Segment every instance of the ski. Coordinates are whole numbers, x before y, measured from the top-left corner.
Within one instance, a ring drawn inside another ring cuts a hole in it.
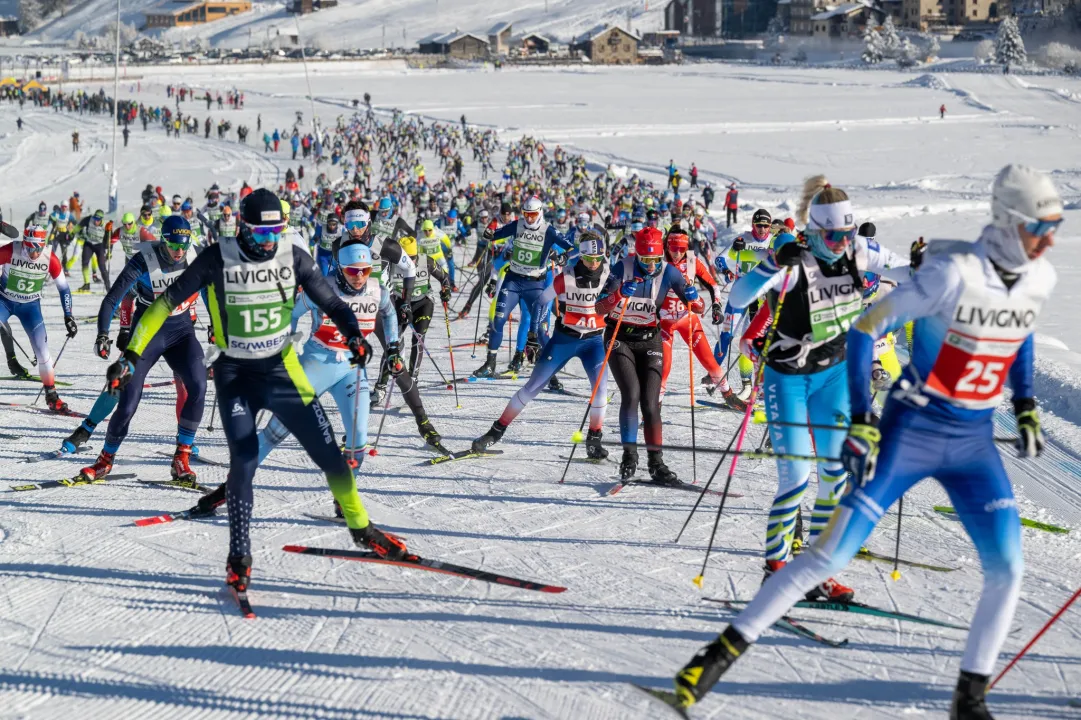
[[[150,480],[138,479],[139,483],[153,486],[197,492],[204,494],[210,493],[212,489],[197,483],[193,485],[177,480]]]
[[[303,513],[304,516],[317,521],[332,523],[341,525],[345,525],[346,522],[344,517],[340,517],[327,515],[320,515],[307,513]]]
[[[26,376],[11,376],[0,378],[0,380],[7,380],[40,383],[41,379],[37,376],[28,375]],[[54,386],[71,387],[73,383],[58,380],[54,380]]]
[[[810,601],[804,600],[796,603],[792,608],[824,610],[840,612],[846,612],[902,621],[906,621],[959,630],[970,630],[967,626],[960,625],[906,613],[876,607],[857,602]],[[720,603],[731,607],[746,605],[748,601],[740,601],[711,598],[703,598],[709,602]]]
[[[458,377],[454,382],[463,383],[494,382],[510,380],[513,379],[509,376],[477,377],[471,376],[467,376],[463,377]]]
[[[585,399],[589,399],[589,395],[563,389],[554,390],[546,388],[541,391],[547,393],[554,395],[561,395],[565,396]]]
[[[712,409],[723,410],[733,412],[737,411],[726,403],[696,398],[696,405],[704,406]]]
[[[432,458],[426,462],[432,465],[440,464],[445,462],[476,458],[492,457],[502,455],[504,451],[498,450],[488,450],[478,453],[471,450],[463,450],[447,455],[443,455]]]
[[[282,551],[339,559],[373,563],[425,570],[529,590],[550,593],[563,593],[566,587],[545,584],[501,575],[483,570],[425,558],[411,554],[400,560],[386,560],[372,552],[353,550],[342,550],[330,548],[317,548],[293,545],[285,545]]]
[[[247,591],[238,591],[234,588],[229,586],[230,593],[237,605],[242,615],[246,619],[255,619],[256,615],[250,603],[248,596]]]
[[[649,481],[640,481],[631,479],[627,481],[621,480],[608,489],[604,494],[611,496],[618,494],[624,488],[632,485],[656,487],[654,488],[681,490],[697,493],[701,493],[703,488],[693,484],[681,482],[680,484],[660,484]],[[705,494],[721,497],[726,497],[724,492],[711,489],[707,489]],[[726,494],[728,498],[742,498],[744,494],[738,493],[730,492]]]
[[[200,453],[192,453],[190,456],[191,460],[207,465],[218,467],[230,467],[229,463],[203,457]],[[166,451],[159,451],[155,450],[154,453],[172,459],[173,454]]]
[[[447,457],[453,455],[454,453],[444,446],[441,442],[437,443],[427,442],[426,440],[425,447],[438,453],[441,457]]]
[[[954,572],[956,568],[928,564],[902,559],[896,559],[893,557],[873,552],[865,548],[861,548],[855,557],[861,560],[882,562],[892,564],[896,561],[901,565],[938,572]]]
[[[643,693],[652,700],[663,705],[674,714],[679,717],[686,720],[690,717],[680,703],[678,698],[673,692],[662,690],[658,690],[635,684],[631,684],[632,687]]]
[[[27,463],[51,460],[70,455],[88,452],[94,448],[89,445],[83,445],[76,449],[74,453],[66,452],[63,448],[56,450],[40,454],[24,460],[21,462]]]
[[[156,382],[144,383],[143,388],[146,389],[171,386],[176,384],[175,378],[174,380],[162,381]]]
[[[804,638],[832,648],[839,648],[847,646],[849,642],[847,638],[839,641],[830,639],[821,635],[788,616],[782,616],[782,618],[774,623],[775,628]],[[727,609],[738,612],[740,610],[739,605],[745,605],[748,601],[734,601],[719,599],[706,598],[707,600],[724,605]]]
[[[135,526],[142,527],[173,522],[179,520],[186,520],[195,517],[208,517],[214,515],[214,511],[205,515],[197,513],[197,508],[193,508],[175,513],[169,513],[157,516],[139,519],[134,522]]]
[[[1068,534],[1070,529],[1048,523],[1045,523],[1027,518],[1020,518],[1022,526],[1057,534]],[[933,506],[934,511],[947,516],[956,517],[956,512],[954,508],[950,506]]]
[[[576,457],[572,458],[566,455],[558,455],[559,459],[564,461],[568,460],[579,463],[586,463],[595,465],[599,465],[611,462],[612,463],[616,462],[610,455],[602,459],[586,457]]]
[[[25,404],[9,402],[2,402],[0,405],[22,409],[35,411],[41,413],[63,417],[68,417],[84,419],[89,415],[70,410],[58,412],[48,408],[43,408]]]
[[[130,479],[137,478],[135,473],[123,474],[109,475],[99,480],[85,480],[80,474],[70,478],[46,481],[40,483],[17,485],[9,487],[11,491],[23,492],[58,487],[73,487],[94,484],[103,484],[109,480]]]

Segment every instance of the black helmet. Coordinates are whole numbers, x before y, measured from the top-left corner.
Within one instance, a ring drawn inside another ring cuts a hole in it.
[[[861,224],[858,230],[858,234],[866,238],[874,238],[876,234],[876,227],[874,223],[870,222],[866,222]]]

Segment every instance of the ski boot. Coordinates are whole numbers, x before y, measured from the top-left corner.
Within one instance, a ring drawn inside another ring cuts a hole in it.
[[[387,392],[387,387],[386,383],[380,384],[377,383],[370,392],[370,410],[374,410],[378,408],[386,398]]]
[[[334,516],[337,518],[344,519],[344,513],[339,503],[335,498],[334,503]]]
[[[620,465],[620,478],[624,483],[629,482],[636,472],[638,461],[638,454],[636,449],[632,447],[624,447],[623,454]]]
[[[488,448],[500,441],[508,426],[502,424],[498,420],[493,423],[488,432],[474,440],[471,447],[472,452],[477,453],[482,453]]]
[[[548,391],[555,392],[560,392],[564,391],[564,386],[555,374],[550,379],[547,388]]]
[[[462,308],[458,313],[456,319],[464,319],[468,317],[471,310],[471,306],[467,304],[467,305]]]
[[[681,708],[685,709],[699,700],[707,694],[720,678],[750,645],[733,627],[729,625],[716,639],[700,650],[674,678],[675,692]]]
[[[19,363],[16,357],[13,356],[8,358],[7,363],[10,373],[17,379],[30,379],[31,377],[30,373]]]
[[[78,293],[82,293],[87,294],[91,292],[91,288],[89,283],[85,283],[74,292]]]
[[[674,472],[669,469],[663,460],[663,452],[659,450],[648,452],[648,469],[652,483],[660,485],[678,485],[682,484]]]
[[[452,454],[442,444],[440,435],[436,430],[428,418],[424,417],[422,420],[418,421],[418,430],[427,445],[441,454],[448,455]]]
[[[92,431],[86,427],[85,421],[77,427],[74,432],[63,441],[61,449],[65,454],[69,454],[74,453],[89,440]]]
[[[728,407],[738,412],[745,412],[747,408],[747,404],[730,388],[722,391],[722,396]]]
[[[516,350],[507,368],[507,372],[513,373],[517,373],[521,371],[525,358],[524,351]]]
[[[407,550],[405,543],[398,538],[382,531],[370,523],[363,528],[349,530],[356,546],[367,548],[384,560],[400,560],[406,558]]]
[[[603,460],[607,458],[609,453],[601,444],[601,439],[603,434],[601,430],[589,430],[586,439],[586,447],[587,457],[594,460]]]
[[[990,676],[980,675],[966,671],[961,671],[952,699],[949,717],[950,720],[994,720],[986,705],[985,697]]]
[[[194,488],[198,485],[196,473],[190,467],[189,462],[192,451],[192,445],[178,443],[176,447],[171,466],[172,484],[182,487],[190,488]]]
[[[496,372],[496,353],[489,351],[485,363],[473,373],[473,377],[482,378],[490,378],[495,376]]]
[[[47,386],[45,389],[45,398],[48,408],[55,413],[60,414],[65,414],[69,412],[69,407],[66,402],[62,401],[54,387],[56,386]]]
[[[478,337],[476,343],[478,344],[487,345],[489,337],[489,328],[486,327],[485,331]]]
[[[252,555],[247,555],[243,556],[229,556],[227,560],[226,585],[239,594],[247,591],[250,582],[252,561]]]
[[[92,281],[95,283],[101,282],[100,276],[96,273],[93,273],[92,277]]]
[[[102,450],[93,465],[84,468],[80,471],[79,476],[83,481],[90,482],[96,482],[104,480],[112,470],[115,454]]]
[[[814,602],[837,602],[844,603],[851,602],[854,597],[854,590],[838,582],[832,578],[829,578],[808,591],[805,596],[806,600]]]

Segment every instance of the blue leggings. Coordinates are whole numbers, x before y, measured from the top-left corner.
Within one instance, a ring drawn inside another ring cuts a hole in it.
[[[500,285],[496,300],[496,313],[489,332],[488,346],[489,352],[496,352],[502,343],[504,326],[515,306],[520,307],[521,319],[517,336],[516,351],[524,351],[527,342],[535,307],[545,288],[544,278],[534,279],[512,275],[508,272]]]
[[[543,348],[527,383],[511,398],[499,419],[503,425],[509,425],[536,396],[556,373],[574,357],[579,358],[587,374],[591,387],[596,383],[604,360],[605,348],[603,335],[599,334],[584,339],[557,330]],[[601,378],[590,412],[589,430],[602,430],[607,404],[607,374]]]
[[[332,264],[333,264],[333,254],[331,250],[323,248],[320,246],[316,248],[316,258],[320,271],[323,276],[329,276]]]
[[[370,397],[366,369],[361,369],[360,396],[359,403],[354,399],[357,374],[357,368],[351,365],[345,358],[339,359],[337,354],[313,342],[308,342],[301,357],[301,365],[317,396],[330,392],[341,414],[345,430],[345,451],[358,450],[367,444]],[[258,436],[259,442],[258,461],[260,465],[274,448],[289,436],[290,432],[275,414]],[[356,455],[358,462],[363,462],[364,452]]]
[[[984,582],[960,669],[983,675],[990,675],[1016,608],[1023,572],[1020,520],[1011,486],[996,447],[991,413],[975,421],[943,420],[891,398],[887,401],[880,426],[882,438],[876,476],[862,488],[854,488],[843,500],[816,544],[767,581],[754,600],[732,624],[746,639],[753,641],[811,588],[847,566],[890,506],[910,488],[927,477],[934,477],[944,488],[976,548],[984,573]]]
[[[784,374],[767,365],[764,376],[764,405],[770,425],[771,440],[776,453],[837,458],[845,436],[845,431],[809,430],[807,425],[848,426],[850,407],[845,361],[824,370],[810,374]],[[790,553],[797,514],[811,472],[811,460],[777,460],[779,480],[778,489],[771,509],[767,526],[766,560],[788,560]],[[812,543],[825,528],[844,490],[847,474],[839,462],[818,462],[818,480],[817,497],[811,519],[809,537]]]

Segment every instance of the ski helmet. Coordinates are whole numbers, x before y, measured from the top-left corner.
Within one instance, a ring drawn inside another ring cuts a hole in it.
[[[237,239],[243,253],[250,259],[256,261],[267,260],[277,252],[277,247],[286,223],[279,198],[271,191],[265,188],[254,189],[242,202],[240,215],[241,223],[238,229]]]
[[[31,225],[24,230],[23,237],[23,243],[27,252],[31,257],[36,259],[41,252],[45,249],[47,242],[47,233],[44,227],[37,225]]]
[[[386,196],[379,200],[377,207],[378,217],[383,220],[388,220],[394,215],[394,204],[390,197]]]
[[[753,213],[752,222],[752,234],[755,239],[761,241],[766,240],[769,236],[772,223],[772,218],[769,212],[760,208]]]
[[[1060,196],[1049,176],[1037,170],[1022,165],[1008,165],[996,176],[992,189],[992,224],[1002,231],[997,233],[986,233],[989,257],[1000,267],[1011,272],[1022,272],[1032,262],[1018,229],[1022,225],[1027,233],[1040,237],[1052,234],[1062,222],[1061,217],[1064,207]],[[1057,218],[1052,220],[1042,220],[1045,218]]]
[[[874,239],[876,235],[876,227],[874,223],[870,222],[864,222],[859,227],[857,234],[867,239]]]
[[[658,228],[646,227],[639,231],[635,236],[635,246],[636,262],[640,270],[649,275],[655,275],[660,272],[662,265],[664,246],[662,233]]]
[[[539,229],[543,219],[543,205],[537,197],[532,197],[527,200],[523,206],[522,215],[526,228],[533,230]]]

